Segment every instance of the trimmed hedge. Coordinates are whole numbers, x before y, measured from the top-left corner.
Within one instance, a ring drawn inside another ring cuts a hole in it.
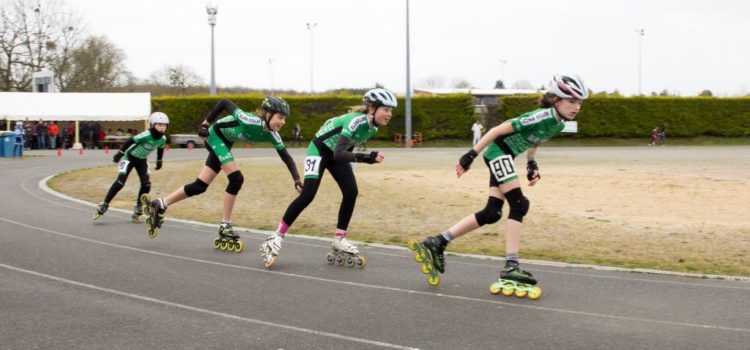
[[[470,128],[474,120],[472,95],[433,96],[426,97],[420,96],[412,98],[412,132],[422,132],[424,139],[451,138],[465,138],[470,132]],[[169,134],[186,133],[196,133],[197,129],[212,107],[220,100],[224,98],[230,99],[245,111],[254,112],[259,106],[265,96],[259,95],[228,95],[224,96],[153,97],[152,102],[154,109],[166,113],[170,118]],[[290,96],[283,98],[291,105],[291,113],[281,134],[285,139],[291,137],[292,128],[296,122],[301,125],[303,137],[308,140],[327,119],[344,114],[352,107],[361,104],[361,96]],[[402,98],[389,124],[376,135],[375,139],[393,139],[395,133],[403,133],[405,128],[404,99]]]
[[[736,137],[750,136],[750,98],[674,97],[592,97],[585,101],[581,113],[577,116],[578,124],[578,132],[574,137],[615,137],[626,138],[650,136],[653,127],[667,123],[668,136],[679,137],[713,136]],[[501,97],[500,110],[504,118],[513,117],[536,108],[537,96]]]

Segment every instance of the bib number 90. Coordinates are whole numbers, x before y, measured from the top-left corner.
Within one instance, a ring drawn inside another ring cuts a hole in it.
[[[516,175],[516,172],[513,159],[511,155],[504,155],[494,159],[490,161],[490,166],[492,174],[494,175],[497,181],[501,183],[506,180]]]

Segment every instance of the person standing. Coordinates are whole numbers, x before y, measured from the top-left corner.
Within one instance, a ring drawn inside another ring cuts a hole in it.
[[[482,130],[484,129],[480,122],[478,120],[473,124],[471,129],[473,133],[473,136],[472,145],[476,145],[479,141],[482,135]]]
[[[297,144],[296,145],[301,147],[301,127],[299,123],[296,123],[292,130],[293,134],[293,144]]]
[[[48,125],[49,143],[50,149],[56,149],[57,144],[57,140],[59,133],[59,128],[57,124],[53,121]]]

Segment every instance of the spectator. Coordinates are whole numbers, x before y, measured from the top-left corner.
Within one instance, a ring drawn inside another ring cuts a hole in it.
[[[59,133],[59,126],[53,121],[49,124],[48,128],[49,140],[50,149],[56,149],[57,144],[57,140]]]
[[[659,136],[660,131],[658,126],[657,126],[652,129],[651,138],[651,144],[650,142],[649,146],[655,146],[657,143]]]
[[[475,121],[471,128],[473,135],[472,145],[476,145],[479,141],[481,139],[483,127],[479,121]]]
[[[46,149],[47,144],[46,142],[48,134],[48,128],[46,122],[40,120],[38,124],[36,129],[37,141],[38,149]]]
[[[15,141],[13,157],[17,154],[22,157],[25,140],[25,130],[21,121],[17,121],[14,131],[15,135]]]
[[[75,141],[75,123],[70,121],[65,130],[65,136],[64,147],[67,149],[72,147]]]
[[[293,134],[293,140],[292,144],[296,144],[295,143],[299,146],[301,146],[301,127],[299,123],[296,123],[292,130]]]

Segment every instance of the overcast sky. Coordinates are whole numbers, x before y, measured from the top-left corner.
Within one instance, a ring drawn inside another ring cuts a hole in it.
[[[750,90],[750,1],[742,0],[513,0],[411,0],[411,86],[418,89],[428,79],[438,77],[449,87],[454,80],[465,80],[478,88],[492,88],[503,73],[508,86],[522,79],[540,87],[556,72],[579,74],[593,91],[619,91],[627,96],[638,92],[639,37],[635,29],[646,29],[642,41],[642,92],[647,93],[664,90],[688,97],[708,88],[718,96],[747,95]],[[314,64],[313,86],[315,91],[348,87],[370,87],[378,82],[402,95],[406,89],[406,0],[214,0],[219,9],[215,31],[217,85],[271,88],[271,67],[274,87],[310,91],[310,33],[305,23],[319,23],[313,30]],[[88,33],[105,35],[127,54],[127,67],[139,78],[145,78],[165,64],[181,64],[191,67],[207,84],[210,80],[210,33],[204,0],[66,0],[67,5],[82,17]]]

